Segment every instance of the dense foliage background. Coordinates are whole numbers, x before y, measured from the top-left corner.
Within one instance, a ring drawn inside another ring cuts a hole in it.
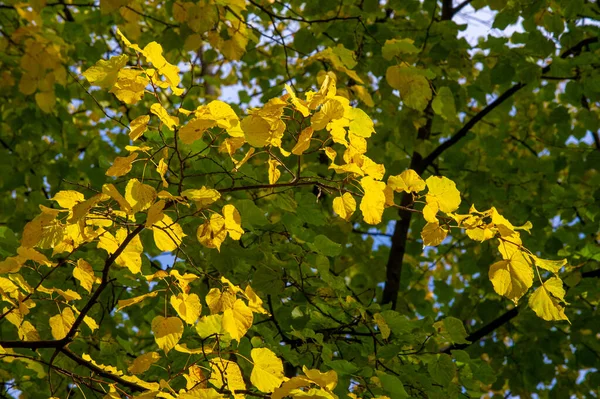
[[[395,0],[214,0],[184,1],[103,0],[99,2],[34,0],[0,3],[0,192],[0,311],[0,371],[4,396],[77,398],[130,396],[199,398],[242,397],[424,397],[596,397],[600,383],[599,303],[600,251],[600,168],[599,4],[584,0],[441,1]],[[291,107],[291,90],[304,100],[336,77],[337,94],[372,118],[375,133],[368,140],[368,158],[385,166],[386,176],[412,169],[424,178],[441,175],[454,181],[461,195],[460,213],[493,207],[516,226],[532,222],[530,233],[520,232],[526,248],[547,259],[568,259],[558,273],[563,281],[566,321],[543,321],[527,305],[527,296],[516,304],[497,294],[487,271],[502,258],[494,241],[475,242],[456,228],[436,247],[423,246],[423,205],[405,189],[376,225],[366,223],[359,211],[347,221],[332,212],[333,200],[346,190],[361,191],[349,175],[331,170],[324,137],[316,134],[303,155],[286,158],[273,142],[241,165],[248,148],[237,151],[236,135],[261,148],[238,121],[273,98],[273,115],[285,121],[284,148],[290,152],[309,123],[299,104]],[[131,202],[135,177],[160,192],[165,212],[182,226],[174,247],[144,227],[146,206],[129,212],[109,185]],[[185,114],[220,98],[229,103],[237,116],[224,112],[206,133],[180,130]],[[220,191],[221,199],[208,209],[176,196],[204,186]],[[250,312],[237,339],[221,321],[236,302]],[[46,228],[61,207],[69,210],[53,228],[58,236],[32,250],[30,231]],[[237,220],[228,204],[240,212],[242,230],[234,223],[226,240],[210,223],[213,214]],[[69,235],[85,224],[106,227],[109,241]],[[160,341],[157,318],[168,331],[181,329],[179,347]],[[477,41],[465,34],[483,14],[491,24]],[[115,157],[125,157],[140,154],[131,171],[113,170]],[[112,202],[87,203],[79,217],[73,207],[108,191]],[[145,45],[160,43],[165,60]],[[126,259],[118,249],[124,243],[135,254]],[[54,197],[67,189],[82,196]],[[103,222],[89,222],[92,209]],[[151,106],[159,101],[170,116]],[[119,75],[124,68],[134,75]]]

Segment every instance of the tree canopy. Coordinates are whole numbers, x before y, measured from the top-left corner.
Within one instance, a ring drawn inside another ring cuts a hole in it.
[[[598,315],[600,264],[600,165],[599,4],[584,0],[328,0],[101,0],[0,1],[0,144],[4,151],[0,161],[0,370],[4,397],[266,399],[596,397],[600,384]],[[489,19],[479,37],[468,36],[483,14]]]

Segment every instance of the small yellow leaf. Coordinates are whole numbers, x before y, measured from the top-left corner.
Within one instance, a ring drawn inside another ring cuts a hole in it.
[[[533,284],[533,271],[530,265],[524,262],[516,256],[511,259],[499,261],[493,264],[489,270],[489,277],[493,285],[494,289],[499,295],[503,295],[517,304],[519,300]]]
[[[304,116],[302,117],[307,117],[311,114],[305,102],[299,99],[296,95],[293,90],[289,85],[290,84],[285,84],[285,88],[290,97],[292,103],[296,109],[297,110]]]
[[[356,202],[354,198],[350,193],[346,192],[342,196],[334,198],[333,203],[333,209],[336,214],[347,221],[349,221],[356,208]]]
[[[421,233],[421,237],[423,241],[423,246],[436,246],[440,244],[446,237],[449,231],[442,226],[437,223],[427,223],[424,227]]]
[[[125,199],[131,206],[133,213],[143,211],[149,208],[156,198],[157,194],[155,189],[151,186],[141,183],[135,178],[129,180],[125,190]]]
[[[136,304],[140,303],[143,301],[148,298],[156,297],[158,293],[158,291],[154,291],[149,293],[128,299],[124,300],[119,300],[117,305],[116,310],[119,311],[126,307]]]
[[[183,335],[184,325],[180,318],[176,317],[170,317],[166,318],[162,316],[157,316],[152,320],[151,327],[152,331],[154,334],[155,340],[158,346],[167,354],[179,341]]]
[[[248,307],[255,313],[265,314],[269,314],[262,306],[263,302],[261,298],[254,292],[250,285],[248,285],[244,292],[248,300]]]
[[[233,205],[229,204],[223,207],[222,211],[225,223],[225,227],[230,237],[235,240],[239,240],[244,233],[244,231],[241,225],[241,217],[239,213]]]
[[[283,383],[286,379],[283,373],[283,366],[282,362],[270,349],[264,348],[256,348],[251,350],[251,355],[254,365],[250,379],[253,385],[260,391],[269,393],[272,392]]]
[[[105,184],[102,188],[103,193],[109,196],[113,199],[118,203],[121,210],[128,214],[132,214],[132,210],[131,206],[125,198],[124,198],[113,184]]]
[[[246,390],[246,386],[240,369],[237,363],[221,358],[213,358],[210,362],[212,372],[209,381],[212,384],[217,388],[222,388],[224,384],[228,390],[232,391],[234,397],[239,397],[235,393],[236,390]]]
[[[127,64],[129,57],[124,54],[118,56],[112,57],[107,61],[105,60],[100,60],[93,66],[83,72],[83,76],[92,84],[105,89],[111,89],[117,80],[119,70]]]
[[[376,322],[383,339],[385,339],[389,338],[391,331],[391,330],[387,323],[385,319],[380,313],[376,313],[373,317],[375,322]]]
[[[40,337],[38,332],[34,326],[28,321],[24,321],[18,328],[19,339],[23,341],[39,341]]]
[[[66,306],[61,313],[50,318],[49,323],[51,330],[52,335],[55,340],[59,340],[65,337],[73,325],[75,321],[75,317],[72,310]]]
[[[154,240],[156,245],[161,251],[168,252],[173,251],[179,247],[185,235],[180,225],[176,223],[167,215],[164,213],[162,219],[154,224],[152,228],[154,235]]]
[[[150,369],[151,365],[155,363],[160,359],[160,355],[156,352],[149,352],[138,356],[128,368],[128,372],[132,374],[140,374],[145,372]]]
[[[132,168],[132,162],[138,157],[138,153],[135,152],[126,157],[116,157],[113,164],[106,172],[107,176],[119,177],[124,175],[128,173]]]
[[[363,214],[363,217],[366,223],[374,225],[380,223],[384,209],[386,200],[384,192],[386,185],[382,182],[374,180],[372,177],[368,176],[361,179],[360,183],[365,193],[361,201],[360,208]]]
[[[536,266],[549,271],[555,274],[559,272],[561,268],[567,264],[567,259],[557,260],[548,260],[539,258],[534,255],[530,255],[534,262]]]
[[[71,209],[77,204],[84,201],[85,199],[84,195],[78,191],[68,190],[63,190],[65,191],[60,191],[51,199],[57,202],[62,208],[67,209]]]
[[[156,223],[163,219],[163,210],[166,204],[164,200],[160,200],[155,203],[148,209],[147,216],[145,224],[146,228],[150,228]]]
[[[233,308],[233,306],[236,300],[236,295],[230,291],[226,290],[222,292],[217,288],[212,288],[206,296],[205,300],[212,314],[223,312],[224,310]]]
[[[176,296],[170,296],[170,302],[173,307],[176,311],[180,318],[188,324],[194,324],[199,318],[202,307],[199,297],[195,294],[189,294],[181,293]]]
[[[253,314],[251,309],[241,300],[237,299],[231,308],[224,310],[222,322],[223,329],[229,333],[231,337],[239,342],[241,339],[252,325],[253,321]]]
[[[150,110],[153,114],[157,115],[161,121],[169,130],[173,131],[175,127],[179,125],[179,118],[170,116],[166,110],[164,109],[162,105],[158,103],[153,103]]]
[[[307,127],[299,134],[298,140],[296,144],[293,148],[291,152],[296,155],[300,155],[307,150],[310,146],[310,142],[314,132],[314,129],[311,127]]]
[[[136,140],[144,134],[147,129],[148,124],[150,119],[150,115],[143,115],[136,118],[130,122],[130,131],[129,136],[132,141]]]
[[[268,174],[269,184],[275,184],[281,176],[281,171],[277,167],[281,164],[276,159],[272,159],[270,158],[268,162]]]
[[[211,215],[211,218],[198,227],[197,234],[197,238],[200,243],[208,248],[217,248],[220,252],[220,247],[226,237],[228,232],[225,226],[225,219],[220,215],[215,213]]]
[[[539,318],[549,321],[556,321],[565,320],[569,321],[564,312],[564,307],[560,304],[558,299],[549,294],[552,293],[555,297],[554,292],[558,288],[564,292],[561,279],[553,278],[544,283],[542,286],[536,289],[529,299],[529,305]]]
[[[456,188],[455,182],[445,177],[432,176],[427,179],[426,184],[428,188],[428,192],[426,196],[426,201],[428,210],[424,209],[424,215],[426,220],[431,223],[436,222],[435,214],[437,214],[438,210],[446,213],[450,213],[457,210],[461,202],[460,193]],[[426,211],[429,216],[425,215]]]
[[[422,191],[426,188],[426,184],[424,180],[412,169],[408,169],[403,172],[399,175],[395,176],[390,176],[388,179],[388,184],[394,191],[399,192],[403,191],[409,193],[414,192],[416,193]]]
[[[203,186],[201,189],[192,189],[184,190],[181,195],[191,200],[196,202],[196,206],[201,209],[206,207],[217,201],[221,197],[220,193],[216,190],[207,188]]]

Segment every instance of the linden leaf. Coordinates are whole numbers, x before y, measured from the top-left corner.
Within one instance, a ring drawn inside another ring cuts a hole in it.
[[[423,241],[423,246],[436,246],[440,244],[446,237],[449,231],[442,226],[437,223],[427,223],[424,227],[421,233],[421,237]]]
[[[212,314],[220,313],[227,309],[231,309],[236,301],[236,295],[230,291],[226,290],[222,292],[217,288],[212,288],[206,296],[205,300]]]
[[[217,248],[220,252],[220,247],[227,236],[228,231],[225,225],[225,219],[221,215],[214,213],[209,220],[207,220],[197,228],[197,238],[200,243],[208,248]]]
[[[307,117],[310,115],[310,111],[307,106],[306,103],[298,98],[291,87],[287,84],[285,84],[285,88],[290,97],[292,103],[296,109],[298,111],[304,116],[302,117]]]
[[[403,39],[395,39],[387,40],[382,48],[382,54],[385,59],[389,61],[394,57],[399,55],[403,53],[408,54],[413,54],[421,51],[413,44],[415,42],[411,39],[405,38]]]
[[[129,56],[122,54],[121,55],[112,57],[108,60],[100,60],[93,66],[86,70],[83,74],[90,83],[105,89],[111,89],[117,80],[119,70],[125,66],[129,60]]]
[[[314,129],[311,127],[307,127],[299,134],[298,140],[296,144],[293,148],[291,152],[295,155],[300,155],[310,147],[310,142],[314,132]]]
[[[517,304],[519,299],[523,296],[532,285],[533,281],[533,271],[530,265],[517,257],[513,257],[512,259],[499,261],[493,264],[489,270],[489,278],[493,285],[494,289],[498,294],[506,297]]]
[[[244,292],[248,300],[248,307],[255,313],[265,314],[269,314],[262,306],[263,301],[256,294],[249,284]]]
[[[129,136],[132,141],[136,140],[140,137],[146,132],[148,123],[149,123],[150,117],[149,115],[143,115],[136,118],[130,122],[130,131]]]
[[[383,339],[388,339],[391,333],[391,330],[385,319],[380,313],[376,313],[373,317],[375,322],[376,322]]]
[[[457,117],[457,113],[453,95],[451,91],[448,87],[441,87],[432,103],[432,107],[435,113],[443,117],[443,119],[451,121],[455,120]]]
[[[424,190],[426,187],[426,183],[413,169],[408,169],[403,172],[399,175],[393,176],[389,176],[388,180],[388,184],[394,191],[398,192],[417,193]]]
[[[133,362],[128,368],[128,372],[132,374],[140,374],[145,372],[150,369],[150,367],[160,359],[160,355],[156,352],[147,352],[137,357]]]
[[[271,159],[271,157],[268,161],[268,174],[269,184],[275,184],[281,176],[281,171],[277,167],[281,164],[275,159]]]
[[[350,193],[347,192],[339,197],[334,198],[333,203],[333,209],[336,214],[347,221],[349,221],[356,208],[356,202],[354,198]]]
[[[362,211],[363,217],[366,223],[374,225],[380,223],[384,209],[386,200],[384,192],[386,185],[382,182],[374,180],[372,177],[368,176],[361,179],[360,183],[365,193],[361,201],[360,210]]]
[[[212,373],[209,382],[219,389],[226,385],[228,390],[232,391],[234,397],[239,397],[235,393],[236,390],[246,390],[246,386],[239,366],[235,362],[218,357],[218,358],[211,359],[210,364]]]
[[[241,300],[237,298],[231,308],[225,309],[223,313],[222,325],[224,330],[230,334],[231,338],[236,340],[239,342],[253,324],[253,314],[251,309]]]
[[[173,131],[175,127],[179,125],[179,118],[170,116],[168,113],[160,103],[155,103],[151,106],[150,110],[153,114],[157,115],[161,121],[169,130]]]
[[[184,190],[181,195],[187,198],[196,202],[196,206],[200,209],[208,206],[215,202],[221,197],[220,193],[216,190],[207,188],[203,186],[201,189],[192,189]]]
[[[140,273],[142,263],[141,256],[143,248],[139,235],[135,235],[129,242],[125,248],[117,258],[116,262],[119,266],[126,267],[134,274]],[[127,230],[124,227],[117,231],[115,236],[106,231],[99,238],[98,248],[104,249],[110,254],[115,253],[125,240],[128,234]]]
[[[225,227],[230,237],[235,240],[239,240],[244,233],[244,231],[241,225],[241,218],[240,214],[236,208],[233,205],[229,204],[222,207],[222,212],[225,222]]]
[[[173,251],[179,247],[185,235],[180,225],[172,220],[170,216],[163,214],[162,219],[153,225],[152,229],[156,246],[163,252],[169,252]]]
[[[132,214],[133,212],[132,208],[128,201],[124,198],[113,184],[105,184],[102,188],[103,193],[109,196],[116,201],[119,205],[120,209],[124,212],[128,214]]]
[[[530,255],[534,262],[536,266],[549,271],[555,274],[559,272],[561,268],[567,264],[567,259],[557,260],[548,260],[539,258],[534,255]]]
[[[176,296],[170,296],[170,302],[173,307],[176,311],[180,318],[188,324],[194,324],[199,318],[202,307],[199,297],[195,294],[189,294],[181,293]]]
[[[154,334],[155,340],[158,346],[167,354],[179,341],[183,335],[184,325],[180,318],[176,317],[169,317],[157,316],[152,320],[151,327],[152,331]]]
[[[128,173],[132,168],[132,164],[134,160],[138,157],[138,153],[135,152],[126,157],[116,157],[114,161],[112,166],[105,172],[107,176],[119,177],[124,175]]]
[[[125,198],[131,206],[133,213],[136,213],[148,209],[157,197],[156,190],[151,186],[141,183],[135,178],[129,180],[125,190]]]
[[[557,289],[562,290],[564,297],[564,290],[562,287],[562,281],[557,278],[551,278],[540,287],[536,289],[529,299],[529,305],[539,318],[549,321],[558,321],[563,320],[570,321],[564,312],[564,307],[560,304],[558,299],[553,296]],[[561,294],[560,290],[558,293]]]
[[[154,291],[149,293],[128,299],[123,300],[119,300],[117,304],[116,310],[119,311],[126,307],[136,304],[140,303],[146,299],[149,298],[155,297],[157,296],[159,292],[158,291]]]
[[[68,333],[73,325],[75,321],[75,317],[73,311],[69,307],[65,307],[61,313],[51,317],[49,320],[49,324],[51,328],[51,332],[54,339],[58,340],[62,339],[67,336]]]
[[[251,356],[254,363],[254,366],[252,370],[250,380],[255,387],[260,391],[269,393],[272,392],[282,384],[286,379],[283,373],[283,366],[282,362],[270,349],[264,348],[256,348],[251,350]]]
[[[156,223],[162,220],[164,216],[163,210],[166,204],[164,200],[160,200],[155,203],[148,209],[147,216],[145,224],[146,228],[150,228]]]
[[[77,191],[67,190],[57,192],[51,199],[57,202],[63,208],[67,209],[71,209],[77,204],[84,201],[85,199],[84,195]]]
[[[432,97],[432,91],[429,82],[426,77],[419,73],[418,69],[404,65],[396,65],[388,67],[386,74],[386,79],[392,88],[399,90],[403,103],[409,107],[422,112],[427,106]]]
[[[426,184],[428,188],[428,192],[426,196],[426,202],[427,204],[424,210],[424,216],[427,221],[431,223],[437,221],[435,214],[440,210],[446,213],[454,212],[459,206],[461,201],[460,193],[456,188],[455,182],[445,177],[432,176],[427,179]]]

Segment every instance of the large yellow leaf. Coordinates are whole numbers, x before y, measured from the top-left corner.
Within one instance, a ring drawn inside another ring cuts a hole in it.
[[[389,176],[388,180],[388,184],[394,191],[399,192],[403,191],[409,193],[413,192],[416,193],[422,191],[426,188],[426,184],[424,180],[412,169],[408,169],[403,172],[399,175],[393,176]]]
[[[116,157],[114,161],[112,166],[105,172],[107,176],[119,177],[124,175],[128,173],[132,169],[132,165],[133,161],[137,158],[138,154],[139,153],[135,152],[126,157]]]
[[[227,230],[225,224],[225,219],[221,215],[214,213],[211,218],[198,227],[197,236],[198,241],[203,245],[209,248],[217,248],[220,252],[220,247],[227,235]]]
[[[565,320],[569,321],[564,312],[564,307],[560,304],[559,299],[562,300],[564,297],[564,290],[562,280],[554,277],[547,281],[540,287],[536,289],[529,299],[529,305],[540,318],[549,321],[554,321]]]
[[[234,303],[232,307],[224,310],[222,322],[223,329],[229,333],[231,337],[239,342],[241,339],[252,325],[253,321],[253,315],[252,311],[241,299],[237,299]]]
[[[155,340],[158,346],[167,354],[179,341],[183,335],[184,325],[180,318],[176,317],[169,317],[157,316],[152,320],[151,327],[152,331],[154,334]]]
[[[143,248],[139,235],[137,235],[132,239],[131,239],[121,254],[117,257],[116,262],[119,266],[126,267],[134,274],[140,273],[142,263],[141,256]],[[114,253],[124,241],[128,234],[127,230],[124,228],[120,228],[114,237],[107,230],[100,236],[98,248],[105,249],[110,254]]]
[[[118,79],[110,91],[112,93],[121,101],[127,104],[132,105],[141,100],[150,81],[147,76],[144,75],[144,71],[133,69],[121,69],[118,74]]]
[[[179,125],[179,120],[177,117],[173,117],[169,115],[162,105],[158,103],[153,103],[150,110],[153,114],[157,115],[161,121],[169,130],[173,131],[175,127]]]
[[[151,206],[148,210],[145,224],[146,228],[151,228],[155,224],[163,219],[164,215],[163,210],[166,204],[164,200],[159,200]]]
[[[532,285],[533,281],[533,271],[531,266],[516,256],[508,260],[504,260],[494,263],[489,270],[489,277],[493,285],[494,289],[499,295],[503,295],[517,304],[519,299],[523,296]]]
[[[140,374],[146,372],[150,368],[152,364],[156,363],[160,359],[160,355],[156,352],[147,352],[137,357],[133,362],[128,368],[128,372],[132,374]]]
[[[51,332],[54,339],[59,340],[65,337],[73,325],[75,321],[75,317],[73,312],[70,308],[66,307],[62,311],[61,313],[51,317],[49,320],[49,324],[51,328]]]
[[[132,141],[136,140],[144,134],[147,129],[148,124],[150,119],[150,115],[143,115],[136,118],[130,122],[130,131],[129,136]]]
[[[333,209],[336,214],[347,221],[349,221],[356,208],[356,202],[354,198],[350,193],[347,192],[342,195],[333,199]]]
[[[154,224],[152,228],[155,243],[158,248],[162,251],[168,252],[173,251],[179,247],[185,235],[180,225],[172,220],[170,216],[163,214],[163,218]]]
[[[237,363],[218,357],[210,360],[211,369],[211,375],[209,382],[219,389],[225,385],[228,390],[232,391],[232,392],[236,398],[243,398],[243,395],[236,395],[234,391],[246,390],[246,386],[240,369]]]
[[[426,196],[426,205],[423,211],[423,213],[425,220],[431,223],[437,222],[436,213],[440,211],[447,213],[453,212],[457,209],[461,202],[460,193],[456,188],[455,183],[451,180],[444,177],[432,176],[427,179],[426,184],[429,190]]]
[[[210,205],[218,200],[221,196],[218,191],[213,189],[207,188],[203,186],[201,189],[192,189],[184,190],[181,195],[191,200],[195,201],[196,205],[199,209],[204,208]]]
[[[125,198],[132,208],[134,213],[146,210],[150,207],[156,198],[157,194],[155,189],[151,186],[141,183],[135,178],[129,180],[125,190]]]
[[[128,201],[124,198],[113,184],[104,184],[102,188],[103,193],[109,196],[119,204],[120,209],[124,212],[128,214],[132,214],[132,208]]]
[[[65,190],[57,192],[51,199],[58,202],[59,206],[66,209],[71,209],[77,204],[84,201],[85,199],[84,195],[78,191],[70,190]]]
[[[234,304],[236,300],[236,295],[229,290],[225,290],[222,292],[217,288],[212,288],[206,296],[205,300],[212,314],[223,312],[224,310],[233,308]]]
[[[173,307],[176,311],[180,318],[188,324],[194,324],[199,318],[202,307],[198,295],[194,294],[189,294],[181,293],[176,296],[172,295],[170,298],[170,302]]]
[[[530,255],[534,262],[536,266],[546,270],[550,271],[555,274],[559,272],[562,267],[567,264],[566,259],[558,260],[550,260],[542,259],[534,255]]]
[[[309,369],[304,366],[302,368],[307,378],[322,388],[332,391],[336,387],[338,382],[338,378],[337,374],[334,370],[330,370],[326,372],[322,372],[316,369]]]
[[[259,390],[263,392],[272,392],[283,383],[286,379],[283,373],[283,366],[282,362],[270,349],[264,348],[256,348],[251,350],[251,355],[254,365],[250,379],[253,385]]]
[[[300,155],[310,147],[310,142],[314,132],[314,129],[311,127],[307,127],[299,134],[298,140],[296,144],[293,148],[291,152],[296,155]]]
[[[229,204],[223,207],[222,211],[225,222],[225,227],[230,237],[235,240],[239,240],[244,233],[244,231],[241,225],[241,217],[239,213],[233,205]]]
[[[422,240],[424,246],[436,246],[440,244],[446,237],[449,231],[442,226],[437,223],[427,223],[424,227],[421,233]]]
[[[89,263],[82,259],[78,259],[77,263],[73,271],[73,277],[79,281],[82,288],[84,288],[90,294],[94,283],[96,283],[98,279],[95,275],[93,269]]]
[[[129,57],[124,54],[120,54],[122,55],[111,57],[108,61],[104,60],[100,60],[93,66],[86,70],[83,74],[90,83],[105,89],[109,89],[114,85],[117,80],[119,70],[127,64]]]
[[[361,179],[360,183],[364,191],[364,195],[361,201],[360,208],[363,214],[363,217],[366,223],[374,225],[380,223],[384,209],[386,200],[384,192],[386,185],[382,182],[374,180],[372,177],[368,176]]]

